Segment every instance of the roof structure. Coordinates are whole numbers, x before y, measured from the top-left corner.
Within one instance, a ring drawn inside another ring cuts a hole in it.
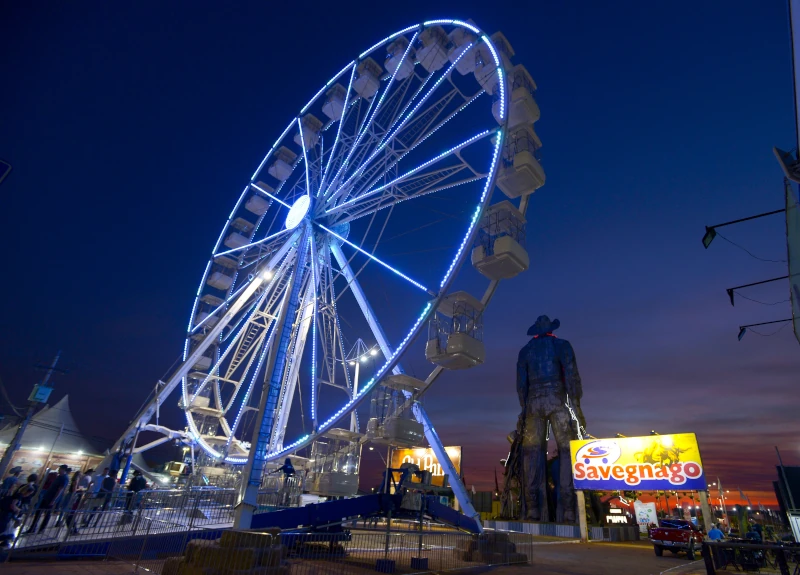
[[[46,406],[33,416],[22,438],[21,449],[49,451],[56,453],[80,453],[88,455],[101,455],[96,447],[82,435],[76,423],[69,407],[68,395],[66,395],[53,406]],[[4,447],[9,445],[16,432],[17,426],[11,426],[0,431],[0,444]]]

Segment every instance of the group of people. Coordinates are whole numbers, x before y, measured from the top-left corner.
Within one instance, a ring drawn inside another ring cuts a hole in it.
[[[22,469],[16,466],[0,485],[0,545],[9,546],[13,541],[17,528],[27,523],[27,517],[33,517],[23,534],[41,533],[47,528],[53,514],[57,514],[56,527],[66,526],[70,534],[79,534],[78,516],[82,516],[81,528],[89,527],[98,514],[107,510],[118,487],[118,470],[105,468],[102,473],[95,473],[95,469],[88,469],[84,472],[75,471],[70,478],[70,468],[66,465],[61,465],[58,470],[47,473],[40,491],[38,474],[30,474],[23,483],[20,479]],[[137,494],[147,487],[147,482],[139,470],[135,470],[127,488],[125,507],[126,514],[132,514]]]
[[[755,543],[762,543],[764,539],[763,529],[760,524],[754,522],[748,525],[748,530],[745,534],[744,538]],[[723,531],[720,523],[716,523],[707,534],[708,539],[712,541],[720,541],[726,538],[726,535]],[[730,530],[729,528],[727,537],[730,537]]]

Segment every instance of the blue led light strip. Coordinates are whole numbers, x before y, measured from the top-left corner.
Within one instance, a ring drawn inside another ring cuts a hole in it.
[[[361,248],[353,243],[324,226],[316,222],[315,225],[368,257],[387,269],[391,271],[411,283],[411,284],[425,292],[435,296],[436,294],[427,289],[425,286],[414,280]]]
[[[297,121],[301,142],[301,146],[303,151],[303,155],[305,172],[306,190],[306,195],[311,196],[310,188],[309,169],[306,147],[304,139],[303,128],[300,118],[298,116]]]

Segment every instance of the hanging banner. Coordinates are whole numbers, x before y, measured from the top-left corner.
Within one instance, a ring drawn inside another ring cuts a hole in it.
[[[637,499],[634,503],[634,510],[639,528],[641,534],[646,534],[650,525],[652,524],[657,526],[659,524],[657,514],[656,506],[654,502],[645,503]]]
[[[645,491],[682,489],[687,490],[706,490],[706,482],[695,433],[680,434],[606,439],[575,440],[570,442],[573,479],[575,488],[585,490],[630,490]]]
[[[799,344],[800,342],[800,209],[798,205],[797,188],[790,183],[785,186],[786,212],[787,254],[790,296],[794,333]]]

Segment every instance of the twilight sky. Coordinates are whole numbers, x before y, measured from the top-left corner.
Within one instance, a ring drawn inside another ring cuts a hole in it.
[[[62,349],[70,374],[58,381],[55,399],[69,392],[74,413],[85,433],[112,441],[179,353],[192,297],[212,245],[243,184],[287,122],[315,91],[352,56],[396,29],[433,17],[471,18],[486,31],[502,30],[536,81],[542,119],[537,125],[548,182],[531,200],[527,237],[532,269],[502,287],[485,317],[486,364],[473,370],[445,375],[428,395],[425,403],[446,445],[463,445],[467,482],[488,490],[517,416],[514,365],[528,326],[543,312],[563,322],[558,335],[573,341],[584,383],[584,410],[593,435],[697,432],[708,475],[743,489],[754,500],[772,501],[776,444],[788,463],[800,464],[796,400],[800,352],[789,326],[769,338],[750,333],[738,343],[737,325],[789,317],[787,285],[781,282],[743,292],[766,305],[739,298],[732,309],[724,288],[786,274],[785,262],[758,261],[719,237],[707,252],[700,243],[704,226],[782,207],[782,175],[770,149],[795,144],[787,12],[783,2],[438,2],[433,10],[421,4],[352,3],[302,3],[280,8],[263,2],[114,5],[100,2],[71,6],[40,2],[5,3],[0,11],[0,155],[15,167],[0,189],[0,236],[7,247],[0,338],[0,372],[15,403],[23,403],[36,376],[32,366]],[[764,260],[785,260],[785,230],[781,215],[720,231]]]

